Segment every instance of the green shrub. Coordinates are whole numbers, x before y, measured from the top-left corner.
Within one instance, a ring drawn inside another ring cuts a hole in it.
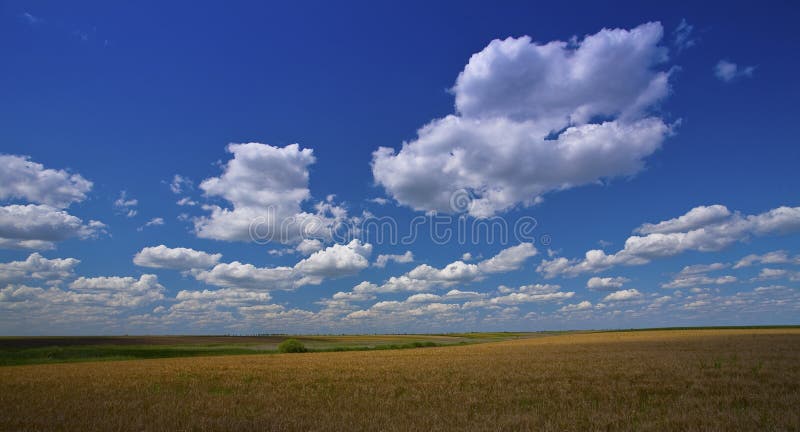
[[[299,341],[295,339],[287,339],[280,343],[277,347],[279,352],[284,353],[302,353],[308,351],[304,344]]]

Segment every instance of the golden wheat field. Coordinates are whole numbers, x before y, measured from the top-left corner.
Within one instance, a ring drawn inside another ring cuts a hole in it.
[[[0,367],[0,430],[130,431],[277,430],[800,430],[800,329],[753,329],[575,333],[471,345],[404,350],[206,357]]]

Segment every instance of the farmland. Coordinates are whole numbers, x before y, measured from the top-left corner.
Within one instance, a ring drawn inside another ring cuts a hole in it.
[[[90,337],[0,337],[0,366],[87,361],[101,361],[227,355],[251,355],[277,352],[278,344],[289,337],[284,335],[262,336],[112,336]],[[539,333],[473,333],[475,334],[431,335],[335,335],[292,336],[313,352],[400,349],[498,341],[524,337],[534,337],[544,335]]]
[[[244,355],[49,364],[0,367],[0,430],[308,430],[584,430],[588,429],[659,430],[797,430],[800,426],[800,328],[747,329],[670,330],[555,334],[542,337],[508,337],[495,342],[458,344],[469,335],[435,336],[455,345],[418,349]]]

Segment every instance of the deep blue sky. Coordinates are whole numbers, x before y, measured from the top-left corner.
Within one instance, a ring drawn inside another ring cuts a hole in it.
[[[317,161],[309,167],[311,199],[302,205],[305,210],[332,193],[353,217],[365,210],[407,221],[420,213],[400,204],[376,205],[367,199],[391,196],[374,180],[370,162],[379,145],[396,148],[415,138],[418,127],[453,112],[452,85],[471,57],[494,39],[529,35],[535,42],[581,38],[607,28],[629,29],[656,20],[665,28],[661,45],[669,48],[671,93],[656,108],[666,123],[680,122],[659,149],[645,159],[646,168],[633,176],[546,194],[542,204],[500,212],[509,221],[528,215],[538,219],[537,235],[553,238],[549,248],[566,258],[579,258],[603,240],[609,253],[619,250],[636,227],[681,216],[694,207],[720,204],[746,215],[756,215],[781,206],[798,207],[800,149],[797,144],[800,61],[794,53],[800,41],[800,8],[791,2],[711,3],[683,2],[548,3],[540,2],[404,2],[400,4],[308,2],[138,2],[134,3],[5,1],[0,6],[0,154],[25,155],[45,167],[77,173],[94,183],[86,199],[69,207],[69,214],[106,223],[108,232],[94,239],[69,239],[39,253],[48,258],[77,257],[79,276],[135,276],[154,273],[165,288],[165,300],[113,314],[111,332],[312,331],[317,329],[269,319],[244,324],[236,317],[204,327],[191,321],[148,326],[129,323],[119,316],[146,314],[159,305],[169,308],[179,290],[218,289],[175,271],[135,266],[130,259],[144,247],[162,244],[224,254],[222,262],[239,261],[261,267],[290,266],[304,257],[294,254],[275,256],[266,252],[279,246],[197,238],[192,223],[178,220],[178,214],[203,215],[202,209],[178,206],[168,185],[176,173],[194,180],[193,199],[225,205],[219,198],[204,197],[195,185],[217,175],[232,156],[224,150],[228,143],[260,142],[279,147],[294,143],[313,150]],[[453,288],[490,294],[501,284],[512,286],[553,282],[576,295],[560,303],[521,303],[514,319],[498,322],[481,318],[502,311],[482,310],[478,321],[456,323],[408,317],[408,330],[523,329],[701,324],[796,323],[800,309],[792,264],[777,265],[789,272],[782,279],[753,281],[759,266],[725,272],[739,278],[732,284],[690,287],[710,290],[709,313],[681,315],[676,313],[624,315],[624,311],[646,309],[646,304],[627,303],[617,307],[622,314],[572,318],[563,314],[532,321],[529,312],[547,315],[566,305],[587,301],[596,306],[609,292],[588,291],[585,284],[590,276],[623,276],[630,280],[623,288],[634,288],[649,299],[650,294],[668,295],[674,290],[659,288],[686,264],[734,263],[747,254],[784,250],[791,256],[800,252],[800,237],[791,230],[778,235],[750,236],[714,252],[690,251],[641,266],[622,266],[573,278],[545,280],[536,267],[547,255],[548,245],[534,244],[540,253],[516,270],[466,284],[433,289],[439,295]],[[370,262],[379,254],[414,252],[414,264],[393,263],[289,291],[271,290],[273,304],[316,312],[322,307],[315,302],[367,280],[378,284],[424,263],[441,268],[467,252],[489,258],[504,247],[499,245],[437,245],[423,238],[411,246],[374,245]],[[744,313],[712,306],[714,301],[765,285],[785,286],[788,305]],[[40,323],[30,324],[31,332],[102,332],[103,326],[89,319],[60,328]],[[752,74],[726,83],[715,75],[714,68],[722,60],[755,67]],[[318,331],[405,330],[403,325],[319,324]],[[692,26],[694,45],[678,51],[672,33],[683,19]],[[127,218],[112,205],[123,190],[138,201],[136,217]],[[1,262],[25,260],[34,250],[0,249]],[[366,309],[378,300],[404,300],[410,293],[382,295],[356,309]],[[165,225],[136,230],[154,217],[164,218]],[[3,321],[0,334],[24,331]],[[27,202],[12,198],[3,205]]]

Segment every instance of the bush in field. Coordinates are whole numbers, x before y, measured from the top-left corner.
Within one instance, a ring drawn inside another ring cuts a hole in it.
[[[284,353],[302,353],[308,351],[304,344],[299,341],[295,339],[287,339],[280,343],[277,347],[279,352]]]

